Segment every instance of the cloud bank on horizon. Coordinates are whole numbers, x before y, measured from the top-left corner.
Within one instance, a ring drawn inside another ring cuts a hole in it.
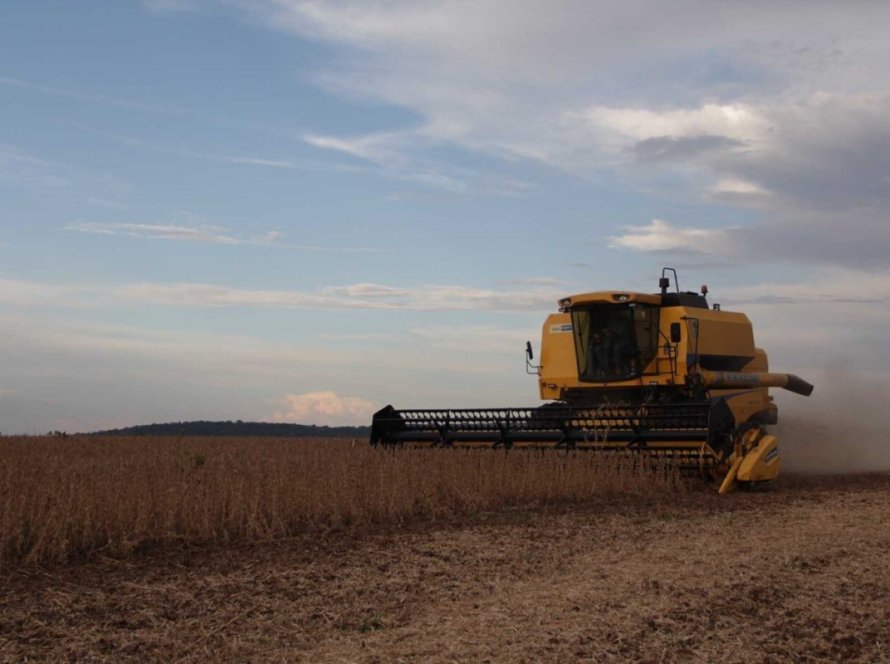
[[[774,2],[756,6],[707,2],[522,2],[515,0],[376,2],[149,0],[134,8],[92,0],[114,22],[116,33],[64,8],[5,7],[13,31],[0,48],[0,186],[8,203],[0,214],[0,313],[11,331],[1,347],[0,432],[91,429],[166,419],[304,419],[320,423],[356,422],[375,405],[490,405],[534,402],[535,385],[521,380],[521,338],[532,337],[561,294],[614,287],[652,290],[661,264],[676,265],[683,279],[705,280],[725,306],[742,308],[753,318],[758,342],[787,370],[824,374],[834,361],[876,375],[890,368],[883,342],[890,293],[890,91],[886,84],[888,5],[868,2]]]

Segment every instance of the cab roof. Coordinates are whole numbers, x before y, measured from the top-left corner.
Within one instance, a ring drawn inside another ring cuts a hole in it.
[[[708,303],[703,295],[692,292],[657,294],[650,294],[625,291],[598,291],[573,295],[559,300],[559,307],[562,312],[576,306],[592,304],[621,304],[635,302],[665,307],[676,306],[682,306],[708,309]]]

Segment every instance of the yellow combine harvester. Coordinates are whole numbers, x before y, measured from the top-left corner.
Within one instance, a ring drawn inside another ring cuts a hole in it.
[[[780,468],[778,440],[763,427],[777,422],[777,408],[767,388],[779,387],[808,396],[814,387],[793,374],[768,373],[767,353],[755,346],[751,323],[745,314],[722,311],[718,305],[708,306],[705,286],[700,293],[680,292],[675,270],[666,267],[659,282],[660,294],[607,291],[578,294],[559,301],[559,312],[549,315],[543,326],[540,365],[534,366],[531,344],[527,344],[527,370],[538,376],[540,397],[550,403],[528,408],[398,410],[388,405],[373,416],[371,445],[415,444],[453,446],[534,447],[634,451],[675,460],[683,470],[698,472],[720,482],[719,491],[724,493],[740,483],[757,483],[777,478]],[[675,290],[671,293],[668,272],[673,273]]]

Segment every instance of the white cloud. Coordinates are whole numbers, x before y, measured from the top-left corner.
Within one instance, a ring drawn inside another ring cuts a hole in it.
[[[85,132],[104,137],[121,144],[154,152],[227,164],[234,164],[293,170],[319,170],[331,167],[308,161],[298,161],[287,159],[273,159],[248,155],[236,155],[221,153],[214,153],[191,149],[178,144],[172,145],[135,136],[111,132],[81,123],[73,123],[76,127]],[[190,112],[182,111],[176,113],[186,115],[194,115]]]
[[[339,309],[445,311],[478,310],[505,311],[533,311],[550,310],[565,291],[546,287],[530,287],[519,290],[500,290],[448,285],[425,285],[410,287],[399,287],[368,283],[325,287],[314,291],[235,288],[211,284],[147,282],[123,285],[74,284],[45,283],[0,278],[0,302],[21,306],[93,307],[138,304],[192,307],[256,307],[286,309]]]
[[[222,155],[218,157],[201,153],[193,152],[192,155],[211,159],[216,158],[231,163],[269,167],[273,168],[294,169],[301,167],[291,160],[271,159],[247,156],[240,156]]]
[[[398,139],[399,135],[390,133],[376,133],[350,138],[338,137],[309,134],[303,136],[303,141],[312,146],[323,149],[339,151],[356,157],[384,164],[401,160],[401,156],[396,152],[388,147]]]
[[[334,92],[378,100],[410,110],[417,119],[403,129],[357,137],[306,136],[313,144],[379,163],[424,165],[423,173],[448,175],[466,188],[467,178],[455,178],[438,159],[423,160],[426,148],[449,144],[506,158],[534,160],[585,178],[615,175],[626,187],[669,197],[759,209],[777,233],[799,232],[808,216],[832,208],[851,234],[866,236],[876,215],[890,204],[890,191],[884,179],[890,171],[890,96],[886,92],[884,64],[890,56],[884,28],[890,19],[890,4],[861,2],[841,5],[825,0],[809,3],[804,14],[794,2],[766,3],[752,11],[743,3],[716,3],[699,0],[590,3],[568,0],[555,9],[546,2],[511,0],[422,0],[388,2],[273,0],[252,10],[276,28],[339,46],[338,57],[314,79]],[[823,233],[794,248],[800,261],[858,263],[855,249],[833,252],[831,233]],[[664,239],[647,232],[641,242],[664,246]]]
[[[334,425],[355,424],[368,425],[375,408],[374,403],[362,398],[353,396],[341,396],[333,391],[319,391],[300,394],[289,394],[284,397],[284,409],[274,413],[272,421]]]
[[[660,219],[653,219],[648,226],[628,226],[624,234],[609,238],[610,246],[614,247],[631,249],[643,252],[672,251],[685,251],[709,253],[720,253],[727,249],[726,235],[729,229],[714,229],[674,226]]]
[[[713,194],[721,195],[762,196],[769,193],[767,189],[755,183],[739,179],[732,178],[729,178],[718,181],[712,189]]]
[[[285,242],[285,234],[274,229],[258,236],[240,237],[233,234],[224,227],[197,223],[186,223],[172,224],[168,223],[96,222],[75,223],[65,226],[65,230],[98,235],[119,235],[154,240],[165,240],[230,245],[255,245],[314,252],[375,253],[380,253],[387,250],[368,247],[341,247],[293,244]],[[196,219],[195,215],[183,214],[185,220]]]
[[[675,258],[694,252],[711,261],[711,266],[774,265],[795,265],[798,271],[805,271],[818,265],[821,273],[829,265],[859,272],[866,281],[874,272],[881,273],[890,267],[890,239],[885,212],[877,207],[867,206],[847,209],[842,220],[837,210],[807,211],[802,210],[782,212],[748,224],[714,228],[683,227],[657,220],[646,226],[633,226],[625,228],[623,233],[609,238],[610,246],[644,252],[673,252]],[[758,195],[735,195],[757,200]]]
[[[718,136],[736,141],[750,146],[764,139],[769,128],[768,122],[761,112],[751,106],[739,104],[731,105],[705,104],[697,108],[671,109],[661,111],[641,108],[613,108],[597,106],[579,112],[566,114],[568,118],[581,120],[607,144],[621,138],[635,142],[656,138],[687,138],[705,136]]]
[[[341,137],[308,134],[303,136],[303,141],[317,148],[340,152],[376,165],[374,172],[384,177],[412,182],[454,193],[471,193],[476,192],[500,195],[511,195],[528,187],[525,183],[507,178],[500,178],[439,164],[434,164],[418,155],[418,148],[434,145],[437,141],[425,128],[417,130],[411,129],[399,132],[374,133],[361,136]]]
[[[394,287],[370,283],[360,283],[346,286],[335,286],[327,287],[322,290],[322,294],[334,297],[382,299],[399,300],[405,299],[410,295],[410,291],[404,288]]]
[[[66,230],[92,234],[109,235],[123,235],[143,238],[221,244],[241,244],[241,241],[225,233],[225,229],[215,226],[207,225],[189,226],[166,224],[125,223],[79,223],[66,226]]]
[[[209,284],[187,283],[156,283],[146,282],[121,287],[106,292],[120,302],[147,303],[159,305],[211,307],[232,306],[283,308],[326,308],[338,301],[316,294],[299,291],[242,289]]]
[[[285,239],[285,234],[276,230],[271,230],[262,235],[257,236],[253,236],[249,239],[251,243],[266,245],[273,245],[281,243]]]
[[[542,289],[528,289],[521,291],[500,291],[459,286],[432,285],[407,288],[365,283],[325,287],[316,292],[289,290],[256,290],[232,288],[207,284],[180,283],[176,284],[145,283],[118,288],[112,295],[122,301],[139,301],[165,305],[192,306],[253,306],[279,308],[340,309],[399,309],[429,311],[479,310],[512,311],[541,310],[543,306],[550,309],[561,294],[555,291]]]
[[[553,11],[539,3],[491,0],[474,3],[472,8],[460,2],[420,2],[375,4],[356,2],[321,3],[278,0],[268,18],[273,24],[311,38],[328,40],[355,49],[355,57],[339,59],[340,66],[319,74],[321,84],[406,106],[419,113],[423,124],[414,130],[350,139],[325,138],[325,145],[367,157],[369,145],[377,149],[388,139],[403,144],[444,140],[505,154],[520,155],[565,166],[564,157],[574,153],[576,161],[585,152],[581,169],[602,160],[595,148],[612,134],[621,132],[626,138],[711,132],[748,138],[762,123],[754,110],[744,102],[707,103],[698,108],[658,110],[591,103],[596,98],[597,82],[639,73],[627,71],[650,60],[654,50],[676,58],[682,50],[676,45],[690,41],[693,50],[706,35],[706,48],[721,43],[726,19],[749,19],[736,11],[700,11],[707,8],[661,10],[656,4],[645,9],[618,5],[603,7],[570,2]],[[692,27],[709,21],[723,30],[700,30]],[[683,13],[698,14],[694,23]]]

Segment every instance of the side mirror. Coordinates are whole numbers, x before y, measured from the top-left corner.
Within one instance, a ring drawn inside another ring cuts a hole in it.
[[[670,336],[671,342],[675,343],[679,343],[681,340],[681,327],[679,322],[673,322],[670,326]]]
[[[534,357],[531,342],[527,340],[526,345],[526,373],[531,374],[540,375],[540,365],[533,365],[532,361]]]

